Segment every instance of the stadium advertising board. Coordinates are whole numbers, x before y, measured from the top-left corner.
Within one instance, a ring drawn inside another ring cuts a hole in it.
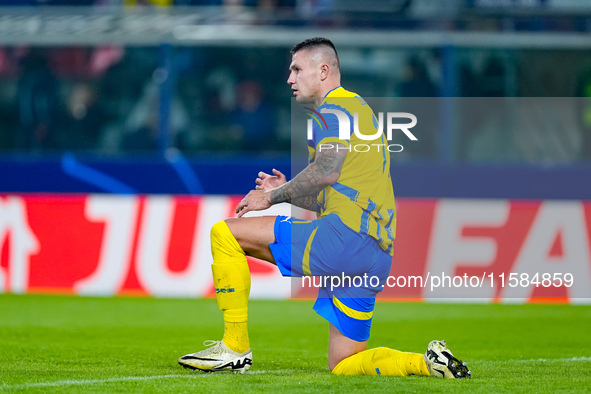
[[[27,293],[62,293],[86,295],[142,295],[172,297],[206,297],[214,295],[210,266],[212,262],[209,243],[209,230],[215,222],[231,216],[240,197],[228,196],[190,197],[186,196],[28,195],[5,195],[0,198],[0,292]],[[585,303],[591,301],[591,202],[575,200],[543,200],[417,199],[401,198],[397,200],[398,228],[392,271],[381,297],[390,298],[442,300],[467,299],[502,302],[541,300]],[[315,277],[308,280],[282,278],[276,268],[264,262],[249,258],[252,275],[251,298],[313,297],[322,278]]]

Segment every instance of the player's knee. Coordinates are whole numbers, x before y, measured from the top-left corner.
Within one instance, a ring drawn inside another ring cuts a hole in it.
[[[222,221],[216,223],[212,226],[210,234],[211,246],[214,261],[221,261],[228,257],[245,254],[232,233],[226,222],[222,220]]]
[[[335,353],[329,352],[328,361],[328,366],[331,373],[336,374],[340,374],[341,369],[340,368],[336,368],[341,362],[354,354],[354,353],[350,354],[346,353]]]
[[[338,364],[338,362],[335,362],[329,359],[328,362],[329,371],[333,374],[337,374],[337,372],[335,372],[335,368]]]
[[[223,220],[214,224],[211,229],[210,233],[210,237],[212,244],[216,241],[221,239],[225,237],[227,237],[227,233],[229,229],[225,221]]]
[[[351,356],[346,356],[348,357],[338,357],[340,358],[333,357],[329,357],[328,362],[329,371],[333,374],[338,375],[339,375],[343,374],[343,370],[342,366],[338,368],[336,367],[347,358]]]

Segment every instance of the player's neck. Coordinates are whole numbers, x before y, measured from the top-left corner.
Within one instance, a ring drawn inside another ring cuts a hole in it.
[[[315,108],[318,108],[322,103],[328,94],[333,90],[339,87],[340,87],[340,83],[334,83],[327,85],[321,90],[321,91],[319,96],[314,99],[314,104]]]

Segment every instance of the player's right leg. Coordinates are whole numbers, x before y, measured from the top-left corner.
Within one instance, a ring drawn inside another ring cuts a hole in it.
[[[367,341],[361,341],[355,340],[346,336],[342,333],[331,322],[329,334],[329,356],[328,358],[329,368],[333,374],[340,375],[406,376],[413,375],[431,376],[422,354],[403,352],[397,350],[384,347],[375,348],[366,350]]]
[[[414,375],[441,378],[471,378],[471,373],[464,362],[454,357],[447,347],[445,341],[433,341],[429,343],[427,351],[424,355],[419,353],[405,352],[385,347],[381,347],[365,350],[366,342],[358,342],[346,337],[331,324],[329,342],[329,367],[332,373],[338,375],[358,375],[407,376]]]
[[[435,341],[430,343],[426,354],[399,351],[394,349],[383,347],[365,350],[369,336],[376,296],[386,282],[392,261],[390,254],[381,249],[378,243],[371,237],[358,234],[347,227],[336,217],[328,215],[324,221],[329,224],[321,223],[308,243],[303,260],[309,259],[309,272],[318,275],[333,275],[337,285],[331,280],[330,284],[320,288],[314,310],[330,322],[328,364],[333,374],[356,375],[408,376],[414,375],[455,378],[472,377],[466,365],[452,355],[443,342]],[[368,281],[347,281],[341,273],[360,277],[369,277]],[[363,262],[370,262],[370,266],[363,266]]]
[[[183,367],[205,371],[231,371],[239,373],[243,373],[249,369],[252,363],[252,353],[250,346],[247,327],[248,315],[248,300],[250,289],[250,273],[246,258],[246,254],[272,262],[274,261],[268,245],[275,241],[274,230],[275,217],[249,217],[251,218],[230,219],[216,223],[211,229],[211,244],[213,259],[212,271],[217,300],[219,309],[223,311],[224,323],[224,335],[222,341],[206,341],[205,345],[212,345],[208,349],[180,357],[178,361]]]

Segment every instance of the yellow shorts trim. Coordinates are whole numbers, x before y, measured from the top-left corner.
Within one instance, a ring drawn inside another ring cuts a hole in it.
[[[367,320],[371,319],[373,315],[373,311],[367,312],[363,312],[355,310],[345,305],[339,300],[333,296],[333,302],[336,307],[342,312],[346,315],[352,318],[359,320]]]
[[[309,276],[311,276],[310,263],[310,253],[312,242],[315,236],[316,232],[318,228],[315,228],[312,232],[309,238],[304,251],[303,260],[303,271],[304,275]]]

